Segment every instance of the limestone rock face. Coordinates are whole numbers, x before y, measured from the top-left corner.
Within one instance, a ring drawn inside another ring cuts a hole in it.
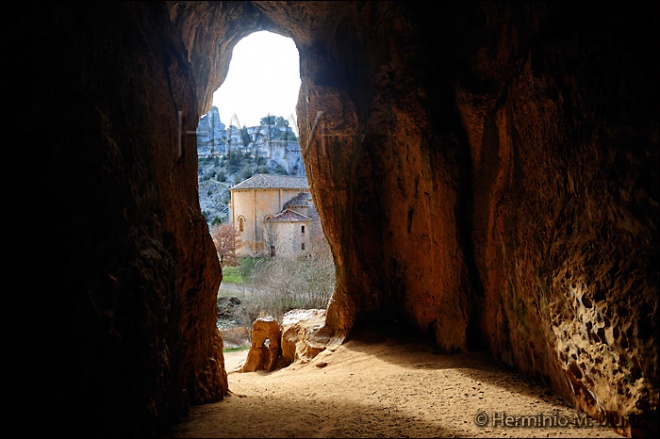
[[[289,365],[295,361],[310,361],[326,348],[340,345],[343,339],[335,337],[329,327],[325,325],[326,315],[326,310],[320,309],[294,309],[284,314],[281,326],[273,317],[265,317],[256,319],[253,324],[251,346],[244,364],[239,371],[244,372],[252,372],[261,370],[270,372]]]
[[[227,390],[221,339],[215,325],[215,296],[222,276],[198,202],[195,137],[185,135],[210,108],[212,94],[225,77],[233,45],[251,32],[267,29],[293,38],[300,53],[302,83],[297,110],[302,152],[311,189],[337,268],[336,288],[318,333],[339,340],[361,325],[401,321],[431,336],[442,351],[453,352],[483,348],[514,367],[542,378],[578,408],[629,435],[657,434],[658,379],[658,218],[659,214],[658,5],[613,3],[595,8],[580,2],[166,2],[82,3],[16,5],[11,57],[25,82],[20,119],[41,121],[48,138],[28,138],[25,150],[41,159],[31,174],[28,196],[38,197],[39,215],[22,211],[32,234],[47,222],[48,229],[30,249],[48,249],[51,257],[31,280],[49,300],[45,356],[49,361],[39,391],[54,397],[49,428],[73,435],[144,436],[159,430],[190,405],[222,399]]]
[[[277,320],[271,317],[258,318],[253,324],[252,337],[251,346],[244,364],[241,368],[239,372],[253,372],[259,370],[272,371],[278,366],[278,362],[281,352],[281,340],[282,332],[279,324]]]
[[[341,339],[332,338],[332,333],[325,324],[326,318],[326,310],[314,309],[296,309],[288,312],[283,316],[282,327],[282,339],[281,343],[282,351],[283,365],[287,365],[299,360],[304,362],[312,359],[326,348],[337,345],[341,343]]]
[[[579,408],[597,418],[619,419],[619,431],[629,435],[642,430],[657,410],[657,276],[658,155],[657,88],[651,78],[658,69],[652,41],[657,22],[641,9],[603,8],[596,13],[582,6],[549,4],[445,3],[436,12],[414,3],[253,2],[254,20],[294,39],[300,52],[302,84],[297,111],[302,147],[310,183],[337,265],[337,284],[324,324],[336,335],[343,336],[361,324],[402,320],[430,334],[443,351],[454,352],[486,347],[499,359],[546,380]],[[219,84],[207,85],[206,95]]]
[[[72,437],[144,437],[157,435],[192,404],[221,400],[228,390],[222,350],[223,344],[216,326],[215,302],[222,271],[200,207],[195,183],[197,171],[195,136],[181,135],[179,129],[194,130],[199,116],[193,74],[180,36],[174,28],[164,3],[26,3],[15,10],[16,54],[12,56],[23,70],[26,106],[17,111],[25,121],[42,120],[40,135],[32,135],[33,174],[21,204],[38,205],[39,226],[24,223],[48,255],[41,254],[30,278],[35,288],[30,300],[39,305],[40,348],[35,391],[28,393],[43,417],[35,428]],[[49,70],[47,82],[40,72],[46,64]],[[20,132],[36,134],[34,129],[15,127]],[[26,244],[25,248],[32,252],[37,246]]]
[[[210,111],[200,117],[196,131],[198,156],[202,150],[208,154],[227,154],[227,136],[226,125],[220,119],[219,111],[217,107],[212,107]]]

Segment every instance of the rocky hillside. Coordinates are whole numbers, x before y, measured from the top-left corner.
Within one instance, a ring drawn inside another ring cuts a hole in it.
[[[200,206],[210,230],[214,224],[228,222],[230,194],[229,188],[249,178],[256,173],[301,176],[306,175],[299,144],[289,125],[249,127],[239,130],[232,126],[228,128],[220,121],[217,108],[213,107],[210,112],[201,117],[197,131],[198,167],[198,181]]]

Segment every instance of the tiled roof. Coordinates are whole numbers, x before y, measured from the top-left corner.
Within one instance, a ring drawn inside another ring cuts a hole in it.
[[[307,192],[301,192],[290,200],[285,203],[283,207],[286,208],[297,206],[309,207],[310,203],[312,200],[311,193]]]
[[[257,189],[292,189],[309,190],[309,185],[306,177],[299,177],[265,174],[256,174],[250,178],[230,188],[230,190]]]
[[[266,221],[271,222],[296,222],[303,221],[308,222],[313,220],[309,217],[289,209],[286,209],[281,212],[273,217],[270,218]]]

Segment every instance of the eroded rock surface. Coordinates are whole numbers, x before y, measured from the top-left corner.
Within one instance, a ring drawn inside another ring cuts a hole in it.
[[[281,348],[281,341],[282,333],[279,322],[275,319],[271,317],[264,317],[256,319],[253,325],[251,346],[244,364],[241,368],[239,372],[253,372],[258,370],[273,371],[278,365],[278,360],[282,351]]]
[[[331,329],[325,325],[326,319],[326,310],[316,309],[296,309],[288,312],[283,316],[282,327],[282,356],[284,360],[284,364],[290,364],[298,360],[305,362],[311,360],[327,348],[331,348],[340,344],[343,339],[334,337]]]
[[[51,256],[30,282],[49,295],[44,373],[38,393],[53,396],[48,429],[72,435],[143,436],[153,434],[192,405],[221,399],[227,391],[221,340],[215,324],[215,298],[221,275],[207,227],[199,209],[194,138],[185,134],[210,107],[212,94],[224,78],[234,44],[253,31],[268,29],[293,38],[300,52],[302,85],[297,110],[307,176],[337,267],[337,284],[322,327],[339,340],[359,325],[400,321],[432,336],[440,350],[452,352],[484,348],[516,368],[540,377],[588,415],[629,422],[618,430],[628,435],[657,433],[658,379],[658,104],[658,5],[624,3],[502,2],[81,2],[12,5],[13,32],[9,60],[18,66],[27,96],[20,99],[22,121],[40,120],[42,136],[31,136],[24,150],[41,159],[29,177],[29,197],[37,196],[38,212],[24,212],[31,233],[49,227],[29,249],[47,249]]]
[[[337,287],[327,312],[326,326],[343,336],[358,324],[402,320],[431,335],[439,348],[449,353],[485,347],[510,365],[548,380],[563,396],[594,417],[620,417],[640,426],[657,410],[657,273],[658,157],[657,88],[650,73],[659,71],[652,49],[657,21],[640,8],[605,7],[596,12],[583,6],[545,3],[445,3],[433,12],[416,3],[302,3],[254,2],[252,10],[275,30],[294,39],[300,52],[302,85],[297,110],[304,156],[312,190],[338,267]],[[623,428],[630,435],[636,427]]]
[[[287,366],[296,361],[308,362],[326,349],[339,346],[344,339],[333,336],[333,330],[325,325],[326,317],[326,310],[320,309],[294,309],[284,314],[281,325],[274,317],[262,317],[254,321],[253,325],[251,346],[244,364],[239,371],[244,372],[252,372],[261,370],[270,372]]]

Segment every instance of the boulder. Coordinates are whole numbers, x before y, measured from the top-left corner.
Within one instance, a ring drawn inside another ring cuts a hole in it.
[[[310,361],[321,352],[330,346],[340,345],[341,341],[333,336],[332,331],[325,324],[326,310],[320,309],[296,309],[290,311],[284,315],[282,325],[282,339],[281,346],[282,356],[281,363],[288,365],[297,360],[301,360],[305,362]]]
[[[259,370],[272,371],[276,369],[277,365],[277,361],[280,356],[281,348],[280,350],[281,331],[279,323],[272,317],[265,317],[256,319],[253,324],[252,343],[245,362],[239,372],[251,372]]]

